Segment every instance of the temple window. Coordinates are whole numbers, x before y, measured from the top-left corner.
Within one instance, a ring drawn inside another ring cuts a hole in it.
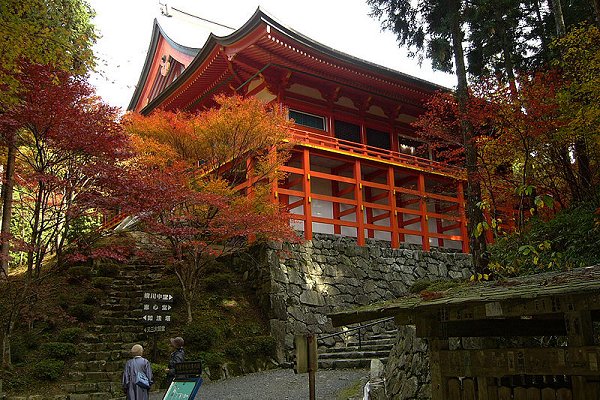
[[[387,150],[391,150],[391,146],[390,133],[367,127],[366,130],[367,145]]]
[[[401,153],[424,158],[431,158],[429,149],[426,143],[421,141],[410,138],[405,137],[401,135],[398,138],[398,151]]]
[[[361,143],[360,127],[361,126],[344,121],[336,120],[334,122],[334,132],[336,138],[357,143]]]
[[[290,109],[288,114],[289,118],[294,120],[295,124],[324,131],[326,131],[326,122],[325,117],[307,113],[295,110]]]

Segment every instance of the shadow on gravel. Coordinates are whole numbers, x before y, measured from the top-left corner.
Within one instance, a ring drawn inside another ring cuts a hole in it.
[[[195,400],[305,400],[309,397],[308,390],[308,374],[295,375],[292,369],[276,369],[218,381],[210,382],[203,384]],[[347,397],[350,393],[348,389],[352,387],[362,388],[368,379],[369,370],[321,370],[317,372],[316,387],[316,400],[348,400],[348,398],[357,399],[353,396]],[[150,400],[161,400],[165,391],[151,393]],[[347,395],[342,398],[337,396],[342,393]]]

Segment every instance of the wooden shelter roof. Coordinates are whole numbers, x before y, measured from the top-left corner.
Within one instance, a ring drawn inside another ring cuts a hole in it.
[[[146,61],[128,109],[146,113],[157,107],[172,109],[190,110],[203,103],[218,91],[228,87],[234,90],[242,87],[253,78],[267,70],[276,74],[286,71],[308,80],[313,79],[362,91],[388,100],[421,106],[421,102],[434,91],[448,89],[427,81],[362,60],[319,43],[279,23],[259,8],[243,26],[228,36],[221,37],[211,34],[202,47],[197,49],[179,45],[167,37],[156,21]],[[153,68],[160,58],[161,43],[166,43],[170,48],[170,52],[185,56],[193,56],[193,60],[185,65],[185,70],[158,95],[145,104],[142,95],[148,92],[147,85],[152,85],[151,78]]]
[[[381,304],[375,304],[357,309],[337,312],[330,315],[334,326],[339,326],[387,317],[394,316],[399,324],[413,324],[417,319],[435,315],[442,321],[467,321],[504,318],[514,318],[533,317],[576,310],[586,310],[595,311],[600,310],[600,265],[578,269],[566,272],[551,272],[509,279],[504,281],[482,282],[462,285],[437,293],[428,292],[427,296],[412,294]]]

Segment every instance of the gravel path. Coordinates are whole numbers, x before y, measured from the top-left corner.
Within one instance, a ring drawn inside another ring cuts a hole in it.
[[[292,369],[276,369],[223,380],[205,383],[204,382],[195,400],[304,400],[309,398],[308,387],[308,374],[295,375]],[[363,387],[368,378],[369,370],[322,370],[317,372],[316,389],[316,400],[336,400],[339,392],[354,385],[359,381]],[[164,392],[152,392],[150,400],[161,400]]]

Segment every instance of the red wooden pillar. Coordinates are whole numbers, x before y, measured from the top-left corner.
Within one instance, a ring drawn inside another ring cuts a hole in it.
[[[394,169],[391,165],[388,168],[387,184],[388,182],[388,201],[390,208],[390,216],[389,218],[392,230],[391,233],[391,244],[392,248],[398,248],[399,246],[398,218],[398,213],[396,209],[396,202],[395,179]]]
[[[458,205],[460,220],[460,233],[462,240],[462,253],[469,253],[469,239],[468,235],[466,214],[465,209],[464,186],[464,181],[458,181],[457,193],[458,195]]]
[[[436,223],[437,233],[444,233],[443,220],[440,218],[436,218]],[[440,208],[438,199],[437,201],[436,199],[435,206],[435,210],[436,214],[442,214],[441,208]],[[444,239],[440,238],[437,239],[439,248],[443,248],[444,246]]]
[[[421,226],[422,244],[424,252],[430,250],[428,222],[428,216],[426,199],[425,182],[425,177],[423,173],[419,173],[418,180],[418,188],[420,199],[419,199],[421,218]]]
[[[305,148],[303,151],[303,161],[302,163],[304,179],[303,178],[304,200],[304,213],[305,219],[304,228],[305,240],[312,240],[312,212],[311,201],[312,203],[311,194],[310,169],[310,155],[309,150]]]
[[[358,245],[362,246],[365,244],[364,225],[364,220],[363,213],[364,209],[363,202],[361,176],[361,168],[360,161],[356,158],[354,165],[355,190],[356,210],[357,234],[357,241]]]
[[[333,212],[332,212],[334,220],[339,221],[341,217],[340,216],[341,211],[340,204],[341,203],[333,201],[332,204]],[[339,182],[335,181],[331,181],[332,189],[332,196],[335,197],[339,197]],[[339,225],[334,225],[334,234],[341,234],[341,226]]]
[[[373,224],[374,220],[373,211],[373,209],[369,207],[366,207],[365,211],[367,224]],[[365,198],[366,202],[371,202],[373,201],[372,190],[370,187],[366,187],[365,190]],[[367,229],[367,233],[369,238],[374,238],[374,229]]]

